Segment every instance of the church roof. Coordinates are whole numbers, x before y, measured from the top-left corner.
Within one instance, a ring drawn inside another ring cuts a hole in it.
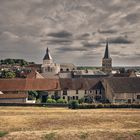
[[[106,59],[110,58],[108,46],[108,42],[107,40],[106,47],[104,57],[104,59]]]
[[[48,47],[46,50],[46,53],[43,59],[44,60],[51,60],[52,58],[50,54]]]

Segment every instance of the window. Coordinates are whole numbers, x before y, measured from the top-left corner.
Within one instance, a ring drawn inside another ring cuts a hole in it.
[[[67,97],[68,101],[70,100],[70,96]]]
[[[76,96],[76,100],[78,100],[78,96]]]
[[[49,68],[48,66],[48,72],[52,71],[51,70],[50,66]]]
[[[65,96],[63,96],[63,99],[65,99]]]
[[[96,94],[97,96],[98,92],[96,89]]]
[[[87,90],[85,90],[85,94],[87,94]]]
[[[63,90],[63,95],[67,95],[67,90]]]
[[[137,95],[137,99],[140,99],[140,95]]]
[[[73,100],[75,100],[75,96],[73,96]]]
[[[76,94],[78,94],[78,90],[76,90]]]

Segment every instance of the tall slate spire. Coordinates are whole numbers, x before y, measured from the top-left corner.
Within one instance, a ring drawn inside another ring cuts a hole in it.
[[[110,58],[108,46],[108,41],[107,39],[106,45],[105,54],[104,55],[104,59],[106,59]]]
[[[44,60],[52,60],[52,58],[50,54],[48,47],[46,50],[46,53],[43,59]]]

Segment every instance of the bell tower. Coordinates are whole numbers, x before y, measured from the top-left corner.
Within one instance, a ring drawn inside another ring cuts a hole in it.
[[[56,73],[60,72],[60,65],[55,63],[54,63],[48,48],[47,47],[45,55],[43,59],[43,63],[41,67],[42,69],[42,73],[47,74],[58,74]]]
[[[108,74],[111,73],[112,69],[112,58],[110,56],[108,46],[108,42],[107,40],[106,45],[104,56],[102,60],[102,71],[103,71]]]

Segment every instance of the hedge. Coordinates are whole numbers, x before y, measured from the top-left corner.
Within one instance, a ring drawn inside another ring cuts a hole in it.
[[[77,109],[92,109],[105,108],[140,108],[140,104],[78,104]]]

